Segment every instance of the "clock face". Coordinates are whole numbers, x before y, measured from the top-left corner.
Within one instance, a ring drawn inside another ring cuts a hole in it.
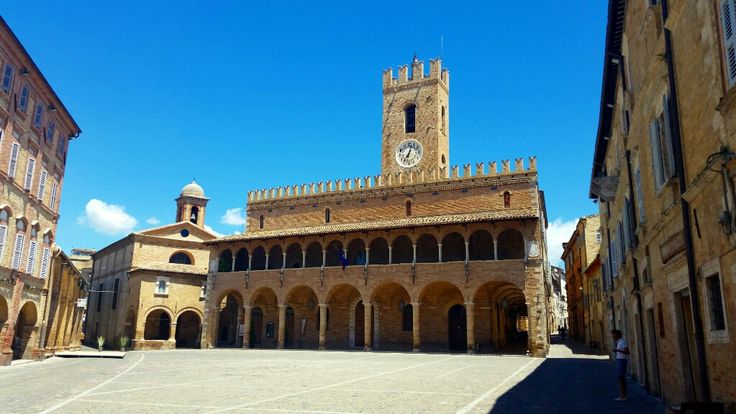
[[[409,139],[400,143],[396,150],[396,156],[395,154],[396,162],[402,167],[407,168],[412,167],[417,165],[421,159],[423,154],[423,149],[421,143],[413,139]]]

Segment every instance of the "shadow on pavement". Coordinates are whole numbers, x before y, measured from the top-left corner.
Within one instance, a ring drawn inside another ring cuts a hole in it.
[[[518,384],[497,399],[495,405],[489,412],[495,414],[520,413],[542,413],[546,414],[563,413],[593,413],[597,414],[618,413],[647,413],[659,414],[665,411],[663,405],[650,397],[637,385],[629,384],[628,401],[614,401],[618,394],[614,366],[604,359],[588,358],[577,356],[572,358],[548,358],[533,372]],[[574,344],[570,347],[577,348]]]

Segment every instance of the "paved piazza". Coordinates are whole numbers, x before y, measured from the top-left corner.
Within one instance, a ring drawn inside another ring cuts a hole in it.
[[[326,413],[377,412],[492,412],[496,413],[555,412],[656,412],[656,406],[634,390],[631,400],[622,404],[610,401],[615,394],[612,368],[601,356],[576,356],[557,344],[559,358],[538,359],[521,356],[495,356],[452,354],[370,353],[360,352],[248,350],[230,349],[129,352],[124,359],[52,358],[45,361],[0,368],[0,405],[3,413],[115,413],[122,412],[157,413],[280,412]],[[38,392],[32,400],[26,397],[29,384]]]

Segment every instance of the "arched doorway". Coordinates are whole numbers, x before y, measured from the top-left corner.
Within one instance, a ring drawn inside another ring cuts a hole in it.
[[[506,229],[498,236],[498,259],[502,260],[509,259],[524,259],[525,254],[524,241],[522,233],[515,229]]]
[[[374,312],[374,323],[373,342],[374,348],[388,350],[411,351],[413,346],[413,311],[410,297],[407,290],[399,284],[394,282],[388,282],[378,286],[372,293],[372,302],[376,308]]]
[[[529,349],[528,337],[529,321],[524,292],[517,286],[508,282],[495,281],[484,284],[476,291],[473,299],[475,320],[474,325],[474,338],[480,352],[496,352],[524,354]]]
[[[149,313],[146,318],[144,334],[144,340],[168,340],[170,336],[170,331],[171,317],[164,309],[156,309]]]
[[[284,348],[294,348],[295,326],[294,328],[295,317],[294,310],[291,306],[287,306],[286,309],[285,323],[285,327]]]
[[[456,345],[450,343],[450,321],[451,309],[458,304],[464,309],[463,305],[465,301],[460,289],[455,285],[446,281],[439,281],[428,284],[421,292],[419,296],[420,308],[419,312],[420,324],[420,335],[421,349],[429,351],[445,351]],[[457,317],[457,308],[452,313],[452,317]],[[454,339],[457,332],[452,335]]]
[[[448,339],[449,349],[452,351],[465,351],[467,347],[467,326],[466,311],[463,305],[458,304],[453,306],[449,309],[447,318],[448,322]]]
[[[356,287],[349,284],[340,284],[333,287],[329,292],[327,296],[327,302],[330,314],[329,328],[327,331],[326,344],[328,348],[334,348],[351,349],[356,345],[355,336],[359,330],[362,336],[364,330],[355,326],[356,319],[355,312],[362,297]],[[362,311],[362,304],[359,306]]]
[[[250,339],[249,343],[251,347],[255,348],[256,347],[262,346],[263,342],[263,336],[262,338],[263,328],[263,310],[259,307],[253,307],[251,310],[251,322]]]
[[[318,332],[319,310],[318,305],[319,301],[317,296],[313,289],[305,285],[301,285],[290,290],[286,297],[287,310],[286,317],[286,326],[285,347],[317,349],[319,339]]]
[[[361,299],[356,305],[354,311],[354,342],[353,346],[357,348],[363,348],[365,344],[365,316],[363,302]]]
[[[240,310],[242,307],[242,301],[239,295],[235,293],[229,293],[220,301],[217,337],[217,347],[238,347],[240,338],[238,334],[238,329],[242,317]]]
[[[175,336],[177,348],[200,348],[199,344],[201,321],[199,315],[193,311],[185,311],[177,317],[177,322]]]
[[[12,348],[13,354],[12,359],[32,358],[32,347],[28,347],[34,332],[34,327],[37,321],[37,312],[35,304],[32,302],[27,302],[21,309],[16,321]]]

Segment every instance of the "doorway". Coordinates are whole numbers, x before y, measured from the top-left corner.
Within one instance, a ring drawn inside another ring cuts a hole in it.
[[[355,312],[354,331],[355,329],[354,340],[354,347],[359,348],[363,348],[365,344],[365,316],[363,302],[359,301],[356,305]]]
[[[448,337],[449,349],[452,351],[465,351],[467,347],[467,328],[466,311],[464,306],[459,304],[451,307],[448,312]]]

